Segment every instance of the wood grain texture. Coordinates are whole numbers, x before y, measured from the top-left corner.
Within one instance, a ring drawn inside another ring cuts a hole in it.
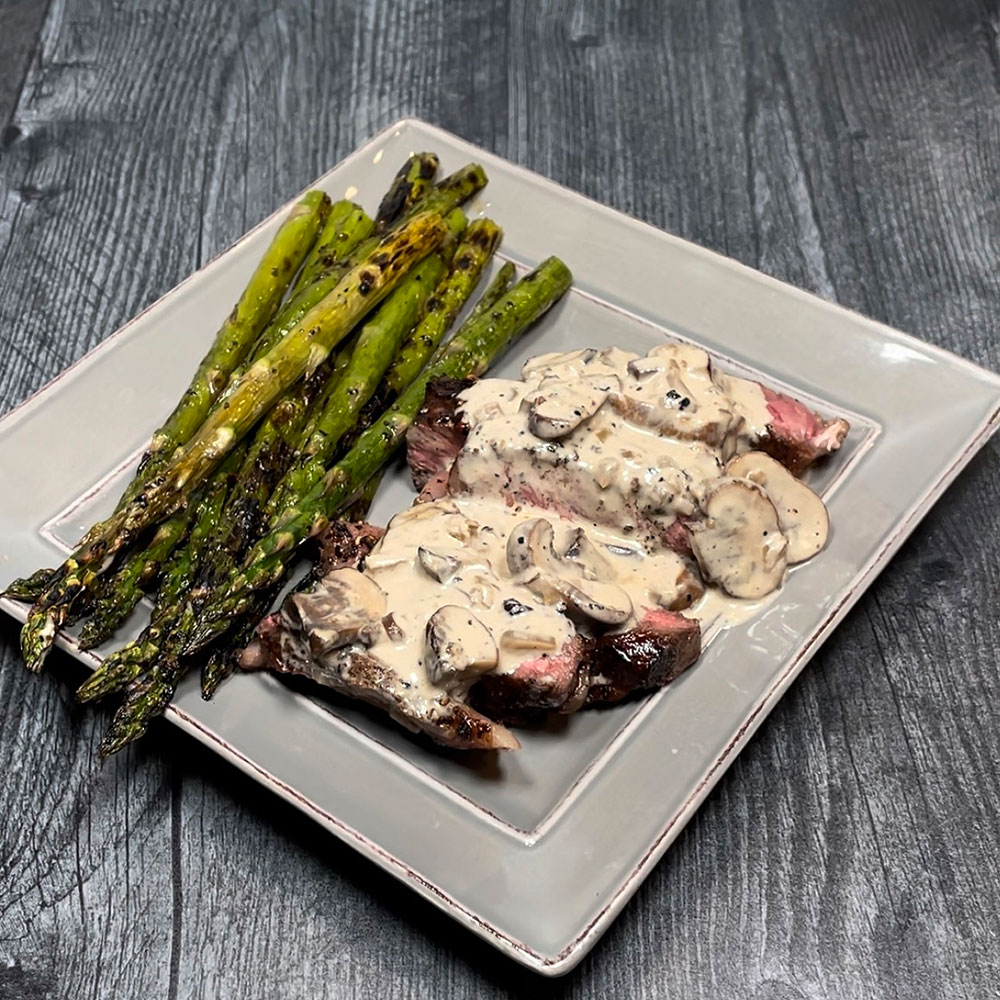
[[[420,115],[592,197],[1000,370],[1000,9],[994,0],[719,0],[449,3],[445,0],[322,3],[53,0],[42,20],[21,17],[25,4],[0,3],[0,112],[9,110],[0,150],[0,408],[13,406],[378,129],[401,115]],[[142,744],[102,767],[94,756],[108,714],[72,704],[80,668],[61,656],[41,681],[20,670],[13,623],[0,626],[0,998],[432,997],[923,998],[996,996],[1000,975],[1000,616],[1000,446],[994,441],[972,463],[802,676],[590,957],[566,979],[549,983],[519,969],[187,738],[163,725]]]

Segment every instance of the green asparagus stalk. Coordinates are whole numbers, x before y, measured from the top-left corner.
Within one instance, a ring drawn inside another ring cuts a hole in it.
[[[488,179],[484,170],[479,164],[468,164],[443,179],[430,190],[425,198],[417,202],[404,217],[404,221],[419,212],[431,211],[446,215],[455,208],[463,204],[480,190],[486,186]]]
[[[20,578],[12,582],[3,593],[4,597],[21,602],[35,602],[54,580],[58,570],[50,567],[37,570],[28,577]]]
[[[392,294],[362,330],[357,345],[345,372],[337,382],[298,459],[286,473],[275,493],[269,509],[272,516],[284,509],[286,499],[300,496],[322,477],[341,440],[357,422],[360,412],[375,390],[384,373],[398,352],[407,334],[414,326],[421,310],[444,271],[443,262],[435,255],[425,259]]]
[[[293,297],[343,264],[347,257],[357,245],[371,235],[375,224],[359,205],[343,199],[333,204],[324,227],[303,265],[291,293]]]
[[[501,267],[469,314],[468,321],[474,320],[492,308],[495,304],[512,286],[516,277],[516,266],[508,260]]]
[[[145,672],[159,654],[162,636],[173,627],[199,571],[199,567],[211,543],[217,522],[246,449],[241,447],[231,452],[212,479],[199,494],[188,514],[191,527],[186,542],[174,551],[164,572],[150,624],[136,640],[105,659],[76,692],[77,701],[84,702],[102,697],[121,689]]]
[[[135,496],[150,477],[169,460],[175,449],[187,443],[200,426],[212,405],[226,385],[228,377],[241,363],[270,319],[315,239],[330,207],[329,198],[321,191],[309,191],[296,205],[278,231],[251,277],[238,302],[223,324],[181,399],[163,425],[156,431],[132,481],[124,492],[119,509]],[[62,584],[63,570],[40,570],[27,579],[14,581],[5,593],[12,598],[37,601]],[[91,528],[81,543],[81,547],[101,536],[108,522],[101,522]],[[68,611],[59,617],[62,624],[68,616]],[[46,585],[40,584],[47,574]]]
[[[137,532],[175,511],[191,487],[202,481],[231,449],[288,388],[323,363],[329,353],[350,331],[356,321],[372,309],[404,279],[412,268],[430,253],[447,236],[447,224],[436,214],[419,215],[405,229],[390,235],[368,259],[348,273],[334,292],[306,315],[287,337],[247,371],[229,397],[229,407],[208,420],[159,478],[139,495],[121,520],[118,537],[129,541]],[[122,543],[111,539],[100,555],[104,557]]]
[[[140,473],[151,465],[166,464],[174,450],[188,441],[200,427],[215,400],[225,387],[230,373],[240,364],[270,320],[316,238],[329,210],[329,197],[319,191],[310,191],[294,207],[262,258],[235,308],[226,320],[180,401],[163,426],[156,431],[140,467]],[[163,455],[165,460],[154,462],[154,457]]]
[[[493,310],[465,325],[440,352],[438,357],[382,417],[360,436],[354,447],[298,503],[286,509],[279,524],[252,548],[240,573],[209,603],[186,651],[194,652],[227,630],[227,622],[251,606],[254,591],[275,585],[282,577],[288,560],[302,541],[322,530],[380,468],[403,440],[423,402],[429,381],[440,376],[465,377],[481,374],[509,343],[543,314],[569,288],[572,273],[560,259],[551,256],[498,300]]]
[[[159,574],[161,566],[187,534],[190,519],[188,511],[181,511],[159,526],[148,547],[141,547],[129,554],[122,566],[109,581],[108,585],[96,599],[89,619],[80,631],[79,644],[81,649],[91,649],[111,637],[129,615],[141,598],[144,590]]]
[[[303,283],[301,274],[290,298],[259,338],[252,353],[234,373],[226,390],[216,405],[216,409],[224,403],[248,367],[268,353],[294,329],[309,312],[335,290],[352,264],[362,261],[377,245],[378,241],[367,242],[375,223],[362,211],[348,213],[340,219],[339,238],[329,239],[315,268],[308,261],[303,267],[303,275],[310,271],[311,282]],[[369,249],[355,261],[354,254],[363,243]]]
[[[97,700],[124,689],[133,681],[146,672],[148,664],[155,658],[158,646],[147,644],[151,627],[147,627],[139,638],[106,657],[99,666],[76,691],[75,697],[79,704]]]
[[[482,166],[469,164],[445,178],[432,188],[423,198],[418,199],[397,225],[404,225],[418,214],[429,211],[434,212],[446,217],[485,186],[488,180]],[[359,244],[349,258],[351,264],[369,252],[375,244],[378,236],[374,236]]]
[[[417,203],[429,192],[440,161],[435,153],[424,152],[412,155],[400,169],[380,204],[376,216],[375,228],[377,233],[383,234],[394,225]]]
[[[104,759],[116,753],[145,734],[151,721],[163,713],[173,697],[183,669],[174,661],[163,663],[159,662],[145,675],[129,684],[125,699],[116,712],[109,728],[99,745],[99,754]]]
[[[269,611],[280,588],[273,588],[259,591],[256,599],[233,630],[232,641],[219,642],[209,651],[202,668],[201,691],[203,699],[211,700],[219,686],[235,669],[241,651],[252,639],[260,619]]]
[[[414,380],[434,352],[479,281],[483,271],[502,239],[502,229],[489,219],[479,219],[471,223],[455,252],[451,268],[426,304],[424,316],[404,345],[385,377],[386,388],[394,395],[398,395]]]

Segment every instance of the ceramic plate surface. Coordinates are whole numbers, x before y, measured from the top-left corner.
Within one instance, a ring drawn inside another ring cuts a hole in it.
[[[635,704],[575,715],[522,735],[523,750],[494,760],[439,751],[362,707],[258,675],[235,676],[206,704],[190,677],[167,714],[175,722],[518,961],[549,975],[565,972],[594,944],[809,658],[1000,420],[1000,378],[948,353],[759,274],[729,260],[611,211],[422,122],[407,120],[392,126],[316,182],[334,197],[353,197],[372,210],[401,162],[412,150],[437,150],[445,172],[473,159],[485,164],[491,182],[468,212],[493,216],[506,230],[501,255],[527,268],[554,252],[575,272],[575,289],[505,357],[494,373],[514,377],[525,359],[540,352],[611,344],[643,353],[666,338],[687,339],[715,353],[721,366],[791,392],[827,414],[846,414],[853,428],[842,450],[812,482],[828,502],[833,529],[827,550],[791,572],[779,596],[755,619],[715,637],[697,665],[669,687]],[[282,218],[287,205],[0,422],[0,465],[7,488],[0,499],[0,584],[59,559],[94,519],[110,511],[148,436],[172,406]],[[412,501],[413,492],[404,466],[384,482],[371,518],[378,523]],[[81,654],[68,637],[61,644],[91,665],[101,655]],[[23,619],[23,607],[4,601],[4,609]]]

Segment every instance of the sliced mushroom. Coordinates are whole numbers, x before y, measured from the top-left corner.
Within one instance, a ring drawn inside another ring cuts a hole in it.
[[[516,526],[509,536],[506,549],[508,568],[518,581],[526,586],[547,603],[565,602],[568,607],[601,624],[621,624],[628,620],[633,611],[631,599],[623,589],[614,584],[585,577],[582,566],[570,559],[560,559],[554,549],[554,533],[551,523],[539,517]]]
[[[386,612],[386,596],[373,580],[357,570],[350,568],[341,568],[325,575],[311,592],[293,594],[286,603],[284,613],[293,623],[309,634],[310,647],[314,656],[320,656],[334,649],[353,643],[369,646],[376,640],[382,618]]]
[[[630,375],[638,380],[660,373],[664,370],[664,363],[656,358],[646,356],[632,359],[627,364],[627,370]]]
[[[571,533],[569,543],[563,554],[563,558],[571,560],[579,565],[584,576],[590,580],[609,579],[614,573],[611,563],[591,540],[583,528],[577,528]]]
[[[498,651],[496,643],[488,628],[466,609],[456,605],[445,605],[437,610],[428,621],[425,632],[425,661],[428,677],[432,682],[449,687],[495,668],[498,662]]]
[[[525,630],[507,629],[501,633],[500,644],[502,648],[517,650],[526,650],[530,649],[548,651],[555,650],[557,646],[556,639],[551,635],[536,633]]]
[[[539,518],[520,523],[511,531],[506,544],[506,557],[509,570],[515,578],[538,566],[540,562],[547,562],[549,557],[546,548],[546,540],[554,560],[555,556],[552,546],[553,535],[551,526],[545,519]]]
[[[775,508],[762,488],[744,479],[723,479],[707,495],[702,503],[706,521],[690,527],[691,546],[703,574],[707,580],[716,582],[729,594],[735,597],[750,599],[762,597],[779,587],[788,564],[785,553],[787,541],[781,532]]]
[[[582,580],[574,584],[567,584],[563,596],[569,607],[601,624],[610,625],[624,624],[632,614],[633,608],[631,600],[625,591],[615,585],[587,580]]]
[[[614,376],[595,375],[580,378],[571,383],[554,381],[550,384],[543,383],[539,392],[530,403],[528,421],[529,430],[536,436],[545,440],[554,440],[565,436],[594,415],[607,399],[610,392],[620,391],[620,380]]]
[[[753,451],[743,454],[731,460],[725,468],[729,476],[746,479],[762,487],[775,507],[782,532],[788,539],[786,557],[789,564],[795,564],[809,559],[825,546],[829,532],[829,516],[822,499],[778,462],[762,452]]]
[[[441,584],[445,584],[457,571],[461,564],[458,559],[450,555],[437,553],[423,546],[418,546],[417,552],[419,564],[431,577]]]
[[[405,633],[401,626],[399,625],[394,613],[390,612],[381,619],[384,628],[389,639],[395,643],[399,643],[405,640]]]

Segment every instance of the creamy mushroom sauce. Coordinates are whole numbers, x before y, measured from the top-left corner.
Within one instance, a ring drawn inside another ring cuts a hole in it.
[[[520,380],[482,379],[461,395],[461,408],[471,432],[452,472],[450,497],[419,504],[395,516],[365,564],[364,573],[384,594],[382,623],[364,634],[368,651],[400,676],[400,689],[416,703],[449,693],[461,697],[482,671],[510,672],[526,660],[553,656],[581,630],[623,630],[636,626],[647,608],[687,609],[715,630],[755,613],[762,602],[736,600],[710,587],[704,597],[692,565],[667,546],[663,533],[677,517],[701,519],[722,484],[740,483],[743,493],[764,499],[773,535],[759,551],[784,553],[785,540],[761,482],[775,473],[752,462],[753,479],[727,476],[726,463],[749,452],[771,419],[759,385],[712,371],[706,353],[691,346],[664,344],[643,357],[614,348],[545,355],[527,362]],[[760,512],[736,512],[736,528],[716,524],[703,540],[706,548],[721,540],[728,572],[752,597],[761,597],[778,585],[785,566],[761,568],[739,544],[747,532],[760,533]],[[717,504],[731,511],[739,497],[727,494]],[[808,506],[810,532],[819,515]],[[341,570],[347,585],[354,570]]]
[[[644,546],[656,548],[662,527],[677,516],[695,516],[710,484],[721,476],[726,459],[749,449],[751,441],[763,435],[770,417],[760,386],[752,382],[711,372],[706,352],[687,345],[660,345],[644,357],[615,348],[545,355],[526,363],[521,381],[491,379],[479,381],[463,394],[463,409],[471,430],[455,469],[465,490],[496,495],[545,478],[554,493],[573,496],[574,514],[617,526],[627,535],[642,531]],[[634,512],[654,520],[643,532]]]
[[[507,551],[512,534],[530,521],[542,519],[553,526],[553,551],[563,554],[580,527],[597,549],[610,578],[593,582],[618,589],[625,616],[619,628],[635,626],[645,609],[681,599],[694,580],[682,558],[668,549],[648,554],[635,542],[596,524],[564,521],[545,510],[519,505],[509,507],[494,498],[458,496],[416,505],[394,516],[383,539],[365,561],[365,572],[384,592],[397,629],[395,641],[384,629],[368,651],[392,668],[414,688],[428,693],[426,625],[440,607],[456,605],[469,609],[469,618],[454,621],[455,642],[469,647],[477,642],[478,625],[486,626],[497,647],[497,660],[487,668],[509,673],[527,659],[547,658],[577,634],[573,622],[554,605],[540,600],[535,579],[510,572]],[[439,579],[424,568],[420,550],[431,555]],[[568,573],[576,570],[571,559],[560,559]],[[474,672],[458,680],[472,683]]]

